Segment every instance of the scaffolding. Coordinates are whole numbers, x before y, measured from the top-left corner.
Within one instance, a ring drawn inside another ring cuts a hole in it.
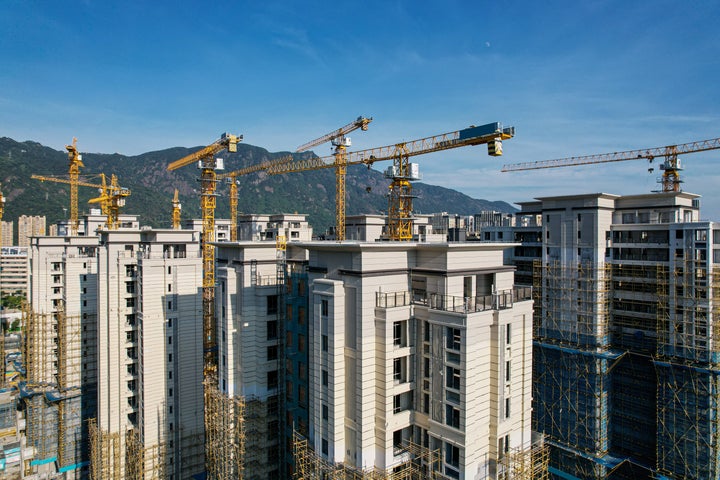
[[[134,428],[127,431],[125,437],[125,480],[161,480],[169,477],[170,466],[167,463],[167,457],[164,443],[149,446],[145,446],[138,430]]]
[[[568,344],[579,347],[607,347],[610,341],[609,332],[611,277],[611,268],[609,264],[594,265],[590,263],[581,263],[573,265],[565,265],[558,262],[544,264],[536,259],[533,265],[533,292],[535,304],[534,338],[562,344]]]
[[[562,465],[563,471],[581,478],[602,478],[614,464],[607,459],[610,447],[610,412],[611,372],[624,355],[610,350],[610,302],[612,297],[611,268],[609,264],[578,263],[567,265],[556,262],[544,264],[537,259],[533,264],[533,295],[535,300],[533,330],[534,338],[533,361],[533,430],[547,435],[549,442],[555,447],[548,458],[553,465]],[[518,469],[524,464],[520,461]]]
[[[116,432],[111,433],[103,431],[98,427],[96,418],[88,419],[88,427],[90,439],[90,478],[94,480],[122,480],[121,461],[121,441],[120,434]]]
[[[506,453],[501,462],[503,468],[498,478],[501,480],[549,480],[549,474],[548,470],[549,460],[549,448],[544,442],[540,441],[534,444],[529,448],[512,448]]]
[[[387,470],[376,469],[359,469],[340,463],[333,463],[323,458],[309,445],[308,439],[296,431],[293,431],[293,440],[292,445],[295,468],[292,478],[299,480],[412,480],[441,479],[445,478],[441,471],[441,459],[440,450],[431,450],[411,442],[403,445],[401,456],[409,458],[401,463]]]
[[[658,317],[658,347],[654,362],[657,379],[657,470],[662,475],[692,479],[713,478],[720,476],[720,427],[718,420],[720,413],[720,367],[718,363],[720,352],[716,344],[720,326],[720,267],[713,267],[709,273],[704,259],[686,257],[681,261],[676,261],[676,269],[658,276]]]
[[[206,452],[207,478],[213,480],[229,480],[243,477],[245,465],[245,446],[246,440],[245,417],[245,400],[241,397],[230,397],[220,392],[215,384],[205,380],[204,385]]]

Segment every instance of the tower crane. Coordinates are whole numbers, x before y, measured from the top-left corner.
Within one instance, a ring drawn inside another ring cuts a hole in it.
[[[364,131],[368,130],[368,126],[373,117],[367,118],[359,116],[356,120],[333,132],[331,132],[298,147],[296,152],[303,152],[315,146],[320,145],[329,141],[335,149],[334,152],[334,161],[333,165],[336,171],[336,233],[338,240],[344,240],[345,236],[345,202],[346,198],[345,183],[345,179],[347,168],[347,159],[346,150],[351,144],[350,140],[345,135],[359,128]]]
[[[84,181],[36,175],[32,175],[31,178],[36,180],[67,184],[84,187],[97,188],[100,194],[99,197],[91,199],[88,203],[100,203],[102,214],[106,215],[106,227],[110,230],[116,230],[119,225],[119,210],[125,203],[125,198],[131,195],[131,190],[119,186],[117,176],[112,173],[110,185],[107,185],[105,174],[100,174],[101,180],[101,184],[95,184]]]
[[[226,180],[229,186],[230,208],[231,225],[230,228],[230,242],[237,242],[237,226],[238,204],[238,186],[237,177],[251,173],[267,169],[272,164],[276,162],[288,162],[292,160],[293,156],[289,155],[274,160],[263,162],[259,164],[236,170],[232,172],[220,174],[216,175],[218,180]]]
[[[664,174],[657,180],[662,186],[662,192],[681,192],[680,184],[683,182],[680,178],[681,165],[678,155],[720,149],[720,138],[706,140],[669,146],[619,152],[607,153],[540,161],[509,164],[504,165],[501,171],[505,172],[574,166],[644,159],[651,162],[658,157],[664,157],[663,163],[659,166]]]
[[[5,196],[4,197],[1,191],[0,193],[0,221],[1,221],[3,216],[6,199]]]
[[[179,200],[179,195],[177,187],[174,192],[174,195],[172,203],[173,208],[172,217],[172,228],[176,230],[181,229],[181,204]]]
[[[348,165],[363,164],[369,167],[376,161],[393,160],[393,165],[386,170],[385,175],[392,180],[389,199],[388,232],[391,240],[407,241],[412,239],[413,226],[411,181],[420,180],[417,164],[409,163],[409,157],[455,148],[473,145],[488,144],[488,155],[497,156],[502,155],[502,141],[514,137],[515,132],[514,127],[503,128],[499,122],[478,126],[473,126],[460,130],[393,145],[352,152],[342,152],[340,161],[337,154],[332,157],[318,157],[290,162],[278,162],[265,168],[267,173],[273,175],[336,167],[336,197],[338,201],[336,223],[337,241],[345,241],[345,212],[344,203],[345,181],[344,169]],[[337,168],[338,162],[342,168]]]
[[[213,157],[219,152],[226,149],[231,153],[237,151],[237,144],[243,139],[242,135],[235,135],[224,133],[217,141],[195,152],[169,164],[167,170],[171,171],[196,162],[201,170],[201,204],[203,227],[202,241],[203,279],[203,337],[204,359],[204,377],[210,383],[214,383],[217,371],[217,354],[216,325],[214,311],[215,268],[214,259],[215,219],[217,177],[216,169],[223,169],[222,161]]]
[[[5,328],[4,323],[2,319],[0,319],[0,388],[4,388],[6,383],[5,378],[5,365],[6,367],[5,358]],[[0,191],[0,220],[1,222],[4,211],[5,202],[6,200]],[[2,308],[1,304],[0,308]]]
[[[79,219],[78,214],[78,191],[80,167],[84,167],[82,160],[82,155],[78,152],[77,145],[77,138],[73,138],[72,145],[66,145],[66,149],[68,153],[69,165],[70,203],[70,227],[72,236],[76,236],[78,232]]]

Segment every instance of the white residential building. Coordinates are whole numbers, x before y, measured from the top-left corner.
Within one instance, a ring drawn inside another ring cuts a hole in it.
[[[463,479],[496,478],[503,471],[502,458],[511,451],[529,452],[533,444],[530,427],[532,306],[529,289],[516,289],[513,282],[513,268],[503,265],[503,250],[513,244],[443,243],[343,243],[316,242],[302,245],[309,251],[308,280],[311,290],[309,316],[310,407],[309,439],[317,454],[331,462],[366,470],[374,468],[387,471],[409,460],[404,448],[410,441],[441,453],[441,471],[446,477]]]
[[[94,464],[100,477],[133,472],[143,478],[190,478],[204,470],[204,443],[202,365],[202,297],[199,287],[202,283],[202,262],[199,253],[198,233],[190,230],[140,230],[100,231],[98,258],[98,379],[97,435],[102,439],[119,438],[120,473],[111,458],[101,457]],[[136,458],[126,463],[125,458]]]

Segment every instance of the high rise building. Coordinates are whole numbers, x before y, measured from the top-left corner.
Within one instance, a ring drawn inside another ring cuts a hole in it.
[[[46,216],[29,216],[23,215],[18,218],[18,246],[25,247],[29,246],[30,242],[30,237],[35,236],[44,236],[46,233]]]
[[[305,478],[322,478],[334,471],[350,474],[434,471],[446,478],[498,478],[522,471],[527,479],[542,469],[544,446],[531,432],[531,289],[515,287],[512,268],[502,264],[503,250],[511,244],[370,242],[303,242],[288,245],[284,257],[272,242],[218,243],[219,388],[239,415],[232,422],[218,415],[217,422],[233,433],[217,444],[218,462],[233,460],[246,478],[286,478],[294,472]],[[233,455],[243,443],[244,455],[240,462]]]
[[[14,221],[0,221],[0,246],[14,246]]]
[[[533,427],[548,437],[551,445],[551,471],[564,478],[718,478],[720,474],[720,445],[717,441],[720,406],[717,331],[720,313],[720,224],[699,220],[699,197],[690,193],[670,192],[642,195],[593,194],[543,198],[520,204],[515,227],[490,228],[491,236],[501,231],[522,243],[511,252],[521,280],[535,287],[533,394]]]
[[[192,230],[128,230],[100,231],[97,274],[98,281],[97,366],[99,380],[97,416],[91,427],[91,467],[95,478],[164,478],[187,479],[204,471],[204,440],[202,372],[202,298],[199,290],[202,280],[202,261],[199,254],[198,233]]]
[[[89,444],[89,436],[86,419],[95,415],[97,382],[97,358],[96,335],[97,307],[97,237],[32,237],[30,249],[30,285],[29,298],[31,309],[24,317],[26,342],[24,355],[27,383],[21,386],[21,398],[24,404],[26,423],[25,437],[28,449],[24,450],[25,458],[33,473],[48,474],[55,472],[64,473],[67,478],[84,478],[87,474]]]

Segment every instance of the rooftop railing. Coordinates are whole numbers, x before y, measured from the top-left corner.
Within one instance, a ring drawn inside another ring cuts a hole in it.
[[[511,308],[515,302],[524,301],[532,299],[532,287],[526,286],[518,286],[511,289],[499,291],[493,294],[470,297],[465,297],[439,294],[435,293],[425,296],[407,291],[389,292],[376,292],[376,307],[383,308],[390,308],[411,305],[427,305],[430,309],[461,313],[470,313]]]

